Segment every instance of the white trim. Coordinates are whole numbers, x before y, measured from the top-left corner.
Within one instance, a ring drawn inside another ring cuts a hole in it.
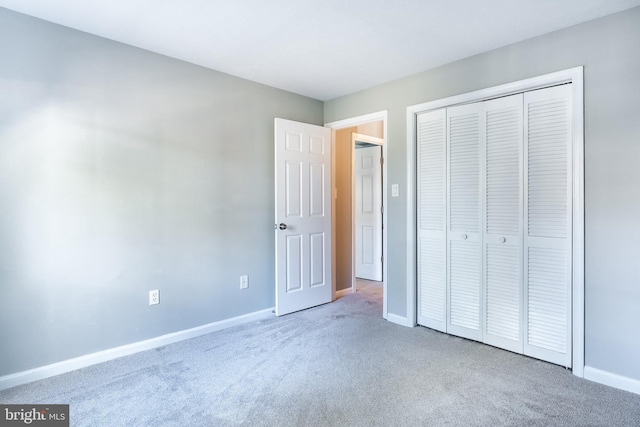
[[[352,142],[355,146],[355,143],[359,141],[381,146],[384,144],[384,139],[371,136],[363,134],[353,132],[352,135]]]
[[[407,107],[407,266],[407,318],[410,325],[415,326],[417,313],[416,300],[417,285],[416,280],[416,219],[415,215],[416,203],[415,183],[416,177],[416,121],[418,113],[450,106],[481,101],[565,83],[572,83],[573,122],[574,130],[573,136],[574,170],[573,184],[574,190],[573,228],[573,306],[572,317],[573,337],[572,344],[573,354],[572,365],[573,375],[584,377],[584,352],[585,348],[584,337],[584,256],[584,166],[583,79],[584,67],[580,66],[573,68],[463,94]]]
[[[387,321],[391,322],[392,323],[407,327],[411,326],[415,326],[414,325],[410,325],[407,318],[402,316],[397,315],[392,313],[388,313]]]
[[[577,67],[572,75],[573,121],[573,187],[573,258],[572,270],[573,274],[572,312],[573,316],[572,321],[573,328],[572,345],[573,351],[572,368],[574,375],[584,377],[585,358],[584,354],[585,350],[585,312],[584,287],[585,281],[584,274],[585,270],[584,259],[585,255],[584,244],[584,236],[585,232],[584,223],[585,208],[584,203],[584,100],[583,67]]]
[[[237,325],[273,317],[274,307],[263,310],[176,332],[146,340],[93,353],[21,372],[0,377],[0,390],[4,390],[9,388],[83,368],[133,354],[222,330]]]
[[[542,88],[575,81],[580,80],[582,82],[583,66],[573,68],[551,73],[527,79],[466,93],[445,98],[414,105],[407,107],[407,114],[411,113],[415,114],[450,106],[476,102]]]
[[[383,218],[383,256],[384,260],[383,269],[383,318],[388,319],[387,298],[388,300],[387,287],[388,280],[387,275],[388,268],[386,268],[388,257],[387,251],[388,245],[388,223],[387,225],[388,213],[387,180],[388,175],[387,164],[388,166],[387,156],[389,141],[387,136],[388,130],[387,120],[388,112],[386,110],[376,112],[350,118],[327,123],[323,126],[334,129],[340,129],[360,125],[371,122],[378,121],[383,121],[383,144],[382,146],[384,162],[383,167],[383,204],[385,211]],[[335,250],[332,253],[332,264],[335,268]],[[332,167],[332,179],[334,176],[334,172]],[[355,286],[355,280],[352,286]],[[335,138],[333,138],[334,142],[335,145]]]
[[[584,378],[588,380],[637,394],[640,394],[640,380],[634,379],[598,369],[588,366],[584,366]]]
[[[355,210],[356,202],[356,188],[355,159],[355,142],[354,133],[352,133],[350,152],[350,163],[351,175],[350,173],[351,182],[350,186],[351,190],[351,207],[350,211],[351,215],[351,251],[351,266],[352,270],[351,281],[351,288],[353,292],[356,292],[357,281],[356,276],[356,260],[357,256],[356,241],[356,208]]]
[[[336,300],[338,297],[336,289],[336,272],[337,272],[335,260],[336,246],[336,228],[334,225],[334,219],[336,216],[336,203],[337,195],[335,169],[334,165],[336,164],[335,155],[336,151],[335,147],[336,137],[336,131],[332,129],[331,145],[332,143],[331,150],[332,154],[331,163],[331,180],[332,184],[331,205],[331,249],[332,275],[331,279],[332,293],[332,301]]]
[[[416,182],[417,177],[416,172],[416,166],[417,156],[416,152],[417,138],[417,113],[422,110],[413,109],[407,106],[407,126],[406,130],[407,140],[407,163],[406,167],[407,173],[407,180],[406,184],[407,192],[407,234],[406,238],[407,242],[406,253],[407,253],[406,266],[407,293],[406,298],[407,309],[406,310],[406,317],[409,326],[414,327],[417,325],[417,283],[416,279],[417,271],[417,230],[416,205],[417,201]]]
[[[381,110],[383,111],[374,112],[358,116],[326,123],[323,126],[328,127],[334,129],[338,129],[350,127],[376,121],[382,120],[386,120],[387,116],[387,110]],[[386,137],[386,131],[385,134]]]

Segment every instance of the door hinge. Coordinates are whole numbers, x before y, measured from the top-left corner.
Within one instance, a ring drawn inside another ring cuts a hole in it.
[[[380,164],[383,165],[384,163],[384,158],[381,157],[380,160]]]
[[[384,214],[384,208],[382,205],[380,208],[381,214]]]
[[[384,258],[385,257],[381,256],[381,263],[384,263]]]

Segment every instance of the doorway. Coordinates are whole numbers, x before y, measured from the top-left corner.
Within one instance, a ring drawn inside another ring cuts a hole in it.
[[[356,202],[355,189],[356,185],[355,174],[355,154],[357,142],[373,144],[381,146],[382,158],[385,159],[388,146],[386,138],[386,124],[387,112],[384,111],[325,124],[325,126],[334,129],[334,135],[332,179],[334,202],[332,206],[333,257],[332,261],[336,298],[356,291],[356,215],[355,206]],[[381,263],[386,257],[386,215],[382,215],[381,228]],[[387,288],[386,283],[387,271],[383,266],[381,282],[383,293],[383,318],[387,319]],[[386,164],[382,163],[382,185],[381,194],[382,206],[386,206],[387,202],[386,181]]]

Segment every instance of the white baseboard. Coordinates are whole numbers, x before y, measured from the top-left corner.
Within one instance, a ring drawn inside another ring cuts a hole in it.
[[[387,313],[387,315],[386,320],[393,323],[403,326],[409,327],[413,327],[413,325],[410,325],[408,321],[407,317],[401,316],[395,314],[389,313]]]
[[[272,308],[267,309],[247,314],[168,334],[142,341],[86,355],[21,372],[0,377],[0,390],[2,390],[86,367],[143,351],[159,347],[210,333],[241,324],[260,320],[274,316]]]
[[[584,366],[584,378],[596,382],[627,391],[637,394],[640,394],[640,380],[635,379],[623,376],[588,366]]]
[[[348,288],[341,290],[335,292],[335,299],[340,298],[348,294],[354,293],[354,289],[351,287],[349,288]]]

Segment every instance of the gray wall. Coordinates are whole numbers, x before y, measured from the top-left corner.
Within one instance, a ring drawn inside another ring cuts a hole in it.
[[[637,329],[640,322],[640,169],[640,56],[637,49],[640,44],[640,7],[634,9],[512,45],[325,103],[325,121],[330,122],[388,108],[388,184],[399,183],[401,189],[399,198],[389,198],[389,218],[388,308],[390,313],[406,316],[406,158],[406,107],[412,105],[577,66],[585,65],[585,193],[586,285],[585,293],[586,365],[640,381],[640,342]]]
[[[21,15],[0,8],[0,344],[0,376],[267,308],[274,306],[273,167],[273,118],[280,117],[322,125],[323,103]],[[161,305],[149,307],[147,301],[149,289],[160,289]],[[239,275],[250,275],[250,289],[239,290]]]

